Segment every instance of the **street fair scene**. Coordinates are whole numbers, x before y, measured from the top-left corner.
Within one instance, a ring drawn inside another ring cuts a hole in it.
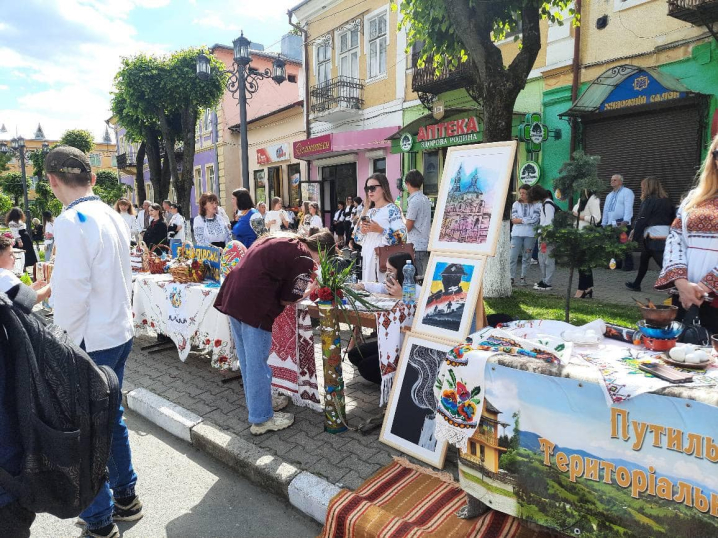
[[[135,2],[122,13],[100,0],[63,6],[76,19],[141,37],[130,49],[113,40],[96,63],[107,62],[107,85],[97,96],[68,85],[57,96],[78,93],[86,109],[61,118],[29,107],[30,97],[14,93],[0,113],[0,396],[0,538],[104,537],[537,538],[718,538],[718,84],[718,1],[533,2],[296,0],[258,15],[259,8],[214,2]],[[31,32],[27,20],[46,16],[31,2],[9,9],[0,33]],[[0,72],[0,92],[16,92],[8,82],[30,69],[19,51]],[[84,31],[57,21],[83,51],[93,49]],[[102,114],[100,130],[80,128],[91,114]],[[81,65],[62,75],[84,81]],[[34,137],[20,136],[31,116]],[[140,12],[165,15],[138,21]],[[176,32],[180,20],[193,31]]]

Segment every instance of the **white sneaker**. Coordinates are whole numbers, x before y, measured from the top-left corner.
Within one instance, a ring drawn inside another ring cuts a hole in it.
[[[271,419],[260,424],[253,424],[250,429],[250,433],[253,435],[260,435],[272,431],[277,431],[285,429],[291,426],[294,421],[294,415],[287,413],[277,412]]]
[[[289,397],[285,395],[281,395],[272,395],[272,407],[274,412],[279,411],[285,408],[289,403]]]
[[[538,265],[538,260],[532,258],[530,264],[531,265]]]

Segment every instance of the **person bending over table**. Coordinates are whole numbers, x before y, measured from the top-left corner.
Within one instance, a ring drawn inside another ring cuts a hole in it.
[[[219,311],[228,316],[244,383],[245,395],[252,435],[258,435],[287,428],[292,425],[294,418],[293,414],[276,412],[287,406],[289,401],[286,396],[273,397],[271,391],[272,372],[268,362],[272,341],[272,328],[275,320],[286,306],[305,298],[315,265],[319,259],[319,250],[332,250],[335,246],[333,235],[326,230],[308,237],[286,232],[260,238],[247,251],[242,260],[227,276],[219,291],[214,306]]]
[[[387,261],[386,279],[384,283],[372,282],[362,282],[356,285],[357,289],[365,290],[371,293],[385,294],[397,298],[401,298],[403,289],[403,269],[407,262],[411,260],[410,254],[398,253],[389,257]],[[381,384],[381,376],[378,345],[377,341],[364,343],[352,348],[347,355],[350,361],[357,369],[363,378],[377,384]],[[415,296],[418,301],[421,291],[420,287],[417,283]]]

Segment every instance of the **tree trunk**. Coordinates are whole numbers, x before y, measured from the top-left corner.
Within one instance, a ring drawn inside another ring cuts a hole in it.
[[[575,269],[573,265],[570,268],[565,304],[565,317],[564,321],[569,324],[570,313],[571,295],[573,278]]]
[[[173,180],[176,190],[179,183],[179,178],[178,165],[175,153],[175,139],[172,135],[167,117],[164,110],[159,110],[159,114],[160,126],[163,137],[165,148],[165,154],[168,159],[171,176],[171,182]],[[192,172],[192,165],[194,157],[194,137],[192,142],[192,155],[184,161],[189,163],[189,171]],[[179,190],[177,193],[178,199],[177,201],[185,211],[189,211],[189,203],[186,208],[180,198]],[[167,193],[169,190],[169,185],[166,185]],[[189,212],[185,212],[185,216],[189,216]],[[191,128],[194,130],[194,126]]]
[[[162,159],[161,172],[160,179],[161,191],[160,200],[169,199],[169,195],[171,183],[171,172],[169,160],[168,156],[165,154]],[[176,202],[176,199],[171,201]]]
[[[181,207],[186,218],[191,217],[191,209],[190,205],[193,182],[193,166],[195,154],[195,134],[197,119],[197,110],[191,106],[182,110],[181,115],[181,119],[183,139],[183,161],[184,165],[180,177],[173,174],[174,180],[174,184],[177,197],[177,202]]]
[[[140,145],[137,152],[136,159],[135,188],[137,204],[141,206],[146,199],[146,191],[144,177],[144,163],[146,152],[146,143],[144,140]]]
[[[506,297],[510,296],[512,291],[510,280],[510,228],[509,221],[506,220],[502,222],[496,256],[487,258],[486,267],[482,284],[483,286],[483,293],[485,298],[500,297]]]
[[[163,199],[161,196],[162,192],[162,167],[160,147],[160,139],[154,134],[150,133],[147,142],[147,154],[150,179],[153,189],[156,198],[154,201],[159,203]]]

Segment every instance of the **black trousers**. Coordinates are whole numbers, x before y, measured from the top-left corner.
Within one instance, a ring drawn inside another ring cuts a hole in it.
[[[639,269],[634,283],[635,287],[640,285],[647,272],[651,258],[655,261],[662,270],[662,263],[664,254],[665,240],[647,240],[644,243],[640,258]]]
[[[0,507],[0,535],[4,538],[30,538],[30,528],[35,518],[35,514],[20,506],[16,501],[7,505]]]
[[[594,287],[592,269],[585,270],[579,269],[579,273],[578,288],[580,290],[586,290]]]
[[[381,375],[379,357],[378,342],[368,342],[359,345],[348,352],[347,356],[351,363],[356,367],[363,378],[376,384],[381,384]]]

